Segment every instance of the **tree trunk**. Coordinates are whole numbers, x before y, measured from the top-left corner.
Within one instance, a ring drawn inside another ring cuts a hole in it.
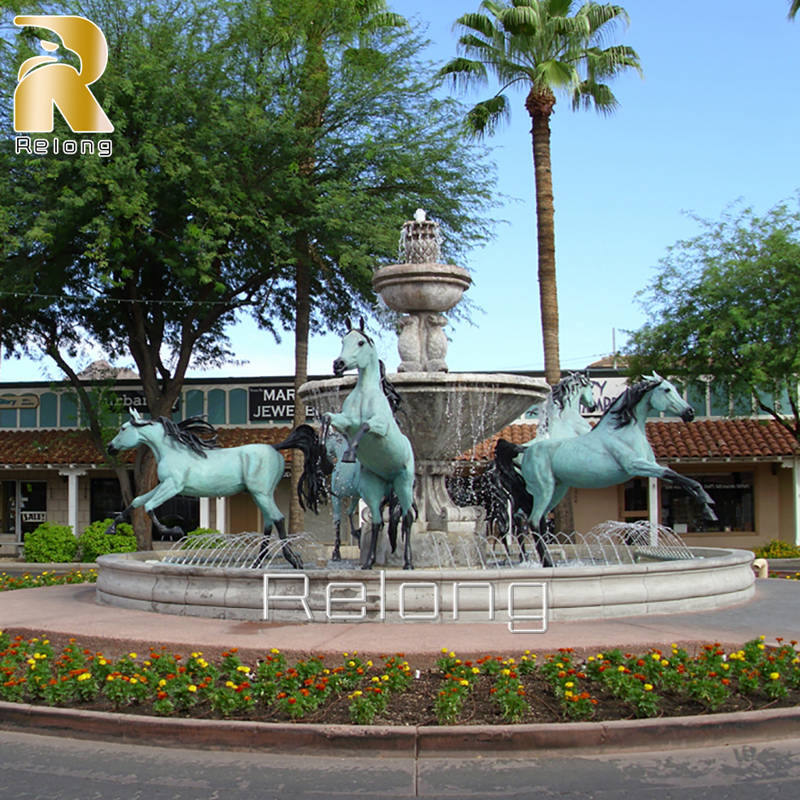
[[[295,329],[295,377],[294,381],[295,395],[293,424],[295,428],[306,421],[305,404],[299,400],[298,388],[307,381],[308,352],[310,331],[311,279],[311,271],[309,261],[305,258],[299,258],[297,263],[296,282]],[[297,497],[297,489],[304,464],[304,458],[300,451],[293,449],[291,467],[291,494],[289,512],[289,533],[300,533],[304,528],[304,515]],[[300,252],[299,244],[295,251]]]
[[[531,91],[526,100],[526,106],[532,121],[531,131],[535,178],[538,254],[538,274],[540,298],[540,307],[546,380],[552,386],[560,380],[558,304],[557,295],[554,225],[554,213],[550,145],[550,119],[555,103],[555,97],[549,89]]]
[[[537,91],[531,90],[526,100],[526,106],[532,121],[531,133],[535,176],[535,186],[537,221],[538,273],[545,372],[546,381],[553,387],[561,378],[559,350],[559,328],[554,229],[554,208],[550,144],[550,120],[555,104],[555,97],[549,89]],[[570,535],[574,530],[573,496],[574,492],[571,488],[553,512],[556,533],[562,532]]]

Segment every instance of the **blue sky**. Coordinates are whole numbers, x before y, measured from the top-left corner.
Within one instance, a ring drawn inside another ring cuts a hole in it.
[[[562,368],[577,369],[611,351],[614,328],[618,347],[625,341],[624,330],[637,328],[645,321],[634,294],[649,284],[659,260],[673,243],[698,232],[698,226],[685,212],[716,220],[730,203],[740,199],[759,212],[795,196],[800,188],[800,21],[787,21],[788,0],[622,0],[632,23],[617,39],[638,50],[645,78],[632,73],[612,83],[621,107],[609,118],[590,111],[573,112],[566,97],[559,100],[551,123]],[[513,95],[511,121],[486,142],[498,167],[497,193],[510,198],[496,212],[503,220],[492,243],[472,253],[467,264],[475,280],[469,296],[484,311],[473,314],[474,325],[463,322],[448,328],[451,341],[447,359],[451,370],[543,369],[538,297],[530,126],[520,95]],[[479,0],[389,0],[393,9],[426,25],[432,60],[442,63],[458,52],[453,23],[460,14],[478,9]],[[292,342],[289,332],[279,346],[269,336],[243,324],[232,333],[237,356],[250,363],[192,376],[292,374]],[[310,373],[327,373],[338,350],[337,337],[321,337],[310,342]],[[1,380],[42,379],[42,365],[4,361],[0,370]],[[393,334],[379,336],[381,353],[391,371],[399,363]],[[480,96],[496,91],[491,84]]]

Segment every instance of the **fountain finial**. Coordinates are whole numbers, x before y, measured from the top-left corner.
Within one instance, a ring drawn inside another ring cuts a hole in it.
[[[438,223],[433,220],[429,220],[424,209],[418,208],[414,214],[414,219],[404,223],[401,233],[400,242],[400,262],[408,264],[440,264],[441,252],[441,236]]]

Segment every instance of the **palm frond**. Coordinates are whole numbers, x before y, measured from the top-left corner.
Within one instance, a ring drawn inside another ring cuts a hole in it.
[[[485,84],[487,81],[487,72],[486,67],[482,62],[462,57],[455,57],[448,62],[436,73],[440,77],[451,77],[455,86],[464,87],[475,84]]]
[[[797,14],[800,9],[800,0],[792,0],[790,4],[790,8],[788,13],[789,19],[793,19]]]
[[[507,98],[503,95],[497,95],[493,98],[477,103],[468,113],[466,119],[466,126],[472,135],[479,137],[492,134],[500,124],[508,120],[510,113]]]
[[[484,36],[489,39],[495,38],[496,30],[494,24],[488,16],[475,12],[471,12],[463,15],[457,19],[454,25],[454,30],[459,26],[469,29]]]

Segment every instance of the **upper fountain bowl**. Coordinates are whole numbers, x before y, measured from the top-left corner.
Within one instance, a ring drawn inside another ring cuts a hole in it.
[[[401,411],[397,414],[398,424],[410,439],[417,461],[436,461],[453,459],[510,423],[546,397],[549,388],[542,379],[510,374],[490,373],[402,373],[387,376],[402,399]],[[344,377],[309,382],[299,388],[299,396],[305,404],[315,408],[318,414],[340,411],[345,397],[355,386],[356,376],[349,375]]]
[[[455,306],[472,283],[468,271],[460,266],[435,263],[406,263],[386,266],[377,270],[373,277],[373,287],[391,309],[405,313],[416,312],[444,312]]]

